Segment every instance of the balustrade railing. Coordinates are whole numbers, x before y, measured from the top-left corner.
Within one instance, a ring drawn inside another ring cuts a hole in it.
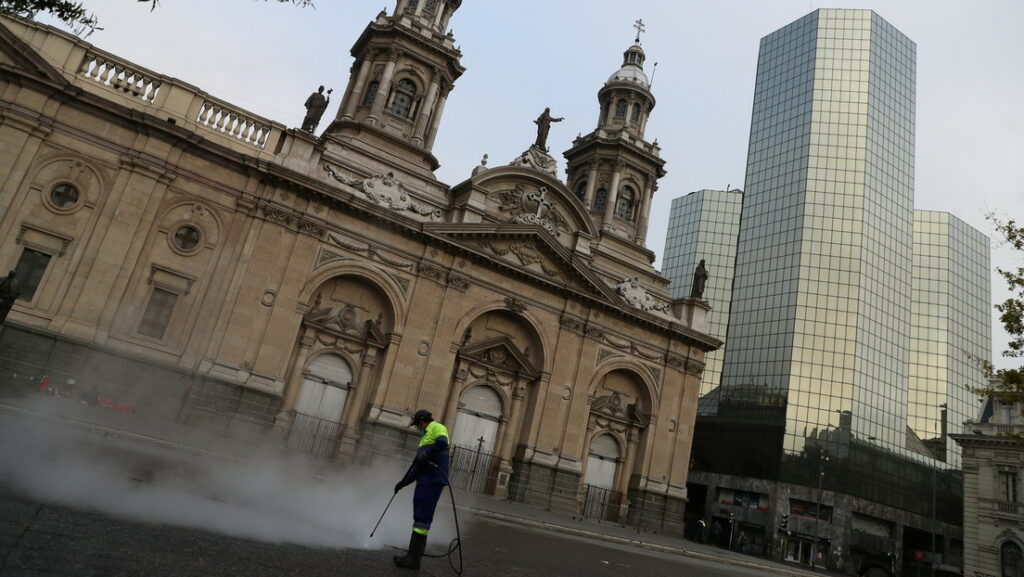
[[[120,90],[148,104],[152,104],[161,87],[162,82],[159,78],[127,65],[127,63],[111,58],[89,49],[85,54],[77,74],[108,87]]]
[[[196,122],[210,129],[218,131],[260,148],[265,148],[271,132],[271,125],[267,122],[258,120],[211,98],[206,98],[201,107]]]

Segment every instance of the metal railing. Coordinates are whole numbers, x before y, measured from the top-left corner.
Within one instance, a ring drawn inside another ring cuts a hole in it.
[[[493,490],[495,479],[494,470],[497,464],[497,460],[494,454],[478,449],[461,446],[452,446],[450,457],[450,483],[455,488],[479,494],[488,494]]]
[[[621,501],[621,494],[611,489],[588,485],[584,485],[585,494],[584,499],[583,513],[584,517],[594,519],[612,521],[618,521],[618,507]]]
[[[287,448],[309,454],[316,457],[335,460],[338,450],[338,436],[340,423],[334,421],[296,412],[287,441]]]

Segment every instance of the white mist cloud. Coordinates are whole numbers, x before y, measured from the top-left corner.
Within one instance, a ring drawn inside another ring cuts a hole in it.
[[[209,455],[202,456],[66,426],[53,418],[5,417],[0,424],[0,484],[39,500],[98,511],[133,520],[190,527],[267,542],[350,549],[377,549],[393,546],[405,548],[412,525],[412,486],[402,491],[395,498],[372,540],[369,535],[392,495],[393,484],[404,474],[399,462],[387,462],[367,468],[327,466],[280,453],[250,454],[241,459]],[[439,504],[431,537],[432,548],[445,547],[455,534],[448,492]]]

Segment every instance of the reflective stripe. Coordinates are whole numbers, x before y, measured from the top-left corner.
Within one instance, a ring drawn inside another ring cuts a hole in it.
[[[421,528],[417,527],[413,527],[413,532],[424,536],[428,535],[429,531],[428,529]]]

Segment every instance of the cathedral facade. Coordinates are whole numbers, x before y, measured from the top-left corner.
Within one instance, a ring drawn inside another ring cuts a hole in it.
[[[461,184],[438,182],[433,147],[449,90],[464,70],[448,26],[461,0],[399,0],[392,11],[378,13],[352,47],[353,65],[336,117],[321,122],[313,95],[303,129],[290,129],[44,25],[5,17],[0,22],[0,267],[14,272],[17,297],[0,338],[0,370],[9,375],[40,375],[121,401],[132,410],[125,427],[170,423],[162,432],[209,428],[235,435],[261,433],[299,451],[347,462],[395,452],[412,444],[409,414],[426,408],[451,429],[457,475],[460,450],[486,466],[477,491],[577,514],[597,506],[598,516],[642,526],[680,530],[694,418],[705,354],[722,345],[704,327],[707,304],[696,298],[672,299],[645,243],[651,200],[664,169],[658,146],[644,139],[654,102],[639,41],[625,51],[621,67],[598,89],[599,124],[566,150],[567,180],[561,182],[546,146],[549,113],[538,118],[537,140],[507,166],[480,166]],[[10,376],[5,391],[24,386]]]

